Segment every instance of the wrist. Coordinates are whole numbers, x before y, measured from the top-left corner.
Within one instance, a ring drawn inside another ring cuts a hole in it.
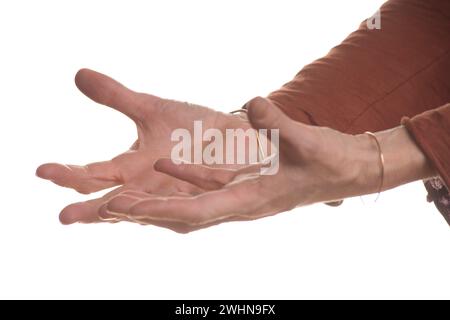
[[[375,136],[380,146],[381,150],[378,149],[376,142],[369,134],[361,134],[354,137],[358,142],[357,166],[359,173],[359,177],[356,184],[360,190],[360,194],[367,194],[387,190],[413,181],[430,177],[436,174],[426,157],[408,133],[405,127],[401,126],[385,131],[377,132]],[[383,155],[384,159],[383,168],[380,158],[380,151]],[[381,178],[383,181],[380,189]],[[383,178],[381,172],[384,171]]]
[[[354,139],[356,147],[350,151],[352,153],[350,157],[353,169],[353,175],[354,187],[352,196],[375,193],[380,191],[381,174],[382,170],[380,156],[380,152],[374,138],[366,134],[354,135]]]
[[[412,138],[404,126],[400,126],[395,128],[377,133],[377,137],[380,142],[385,158],[385,185],[384,190],[417,180],[428,178],[435,175],[435,171],[425,155],[420,149],[416,143]]]

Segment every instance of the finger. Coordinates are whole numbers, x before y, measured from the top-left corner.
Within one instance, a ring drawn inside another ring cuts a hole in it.
[[[260,97],[256,97],[247,103],[246,106],[248,110],[248,117],[250,122],[255,129],[278,129],[280,134],[280,138],[285,140],[290,141],[295,137],[294,127],[293,126],[294,122],[289,118],[279,109],[275,106],[268,100],[264,98]]]
[[[124,191],[125,190],[123,187],[119,187],[100,198],[90,200],[83,202],[74,203],[69,205],[62,210],[59,217],[61,223],[65,225],[73,224],[77,222],[86,223],[90,223],[103,222],[99,217],[99,211],[102,206],[107,202],[107,200]]]
[[[206,190],[212,190],[217,189],[232,180],[236,173],[231,170],[225,169],[215,169],[202,165],[195,165],[182,163],[178,164],[173,163],[171,159],[165,158],[156,161],[154,165],[155,170],[169,175],[175,178],[188,182]]]
[[[128,191],[117,196],[110,200],[111,203],[114,202],[114,208],[121,212],[113,212],[107,209],[105,204],[100,211],[105,211],[99,215],[109,218],[114,217],[120,220],[125,220],[131,222],[137,223],[143,225],[153,225],[159,227],[166,228],[179,233],[187,233],[194,230],[186,224],[175,222],[168,222],[148,219],[146,218],[139,218],[128,216],[122,212],[135,203],[142,199],[141,197],[140,199],[130,196]],[[150,198],[146,196],[145,198]]]
[[[258,129],[268,129],[272,142],[280,152],[280,156],[290,160],[297,164],[306,159],[317,152],[319,145],[327,143],[322,134],[324,128],[319,128],[315,126],[308,125],[298,122],[292,120],[277,107],[267,99],[258,97],[253,99],[247,104],[249,121],[251,122],[252,126]],[[279,141],[272,139],[274,133],[273,129],[278,129]]]
[[[157,197],[156,195],[145,192],[138,190],[127,190],[116,195],[108,201],[113,201],[116,203],[116,207],[119,212],[112,212],[107,209],[106,203],[103,203],[99,210],[98,214],[101,221],[109,222],[113,222],[125,221],[137,223],[143,225],[151,224],[162,227],[168,228],[178,232],[185,233],[189,231],[181,225],[166,223],[160,223],[151,221],[147,219],[134,219],[123,214],[122,210],[139,201],[144,199],[148,199]],[[174,195],[185,196],[191,196],[190,194],[186,194],[182,192],[178,192]]]
[[[218,168],[212,168],[204,165],[188,164],[184,163],[176,164],[170,159],[166,158],[162,158],[157,160],[154,165],[155,170],[164,173],[181,180],[188,182],[206,190],[215,190],[221,188],[226,184],[232,181],[237,175],[248,173],[255,172],[262,166],[258,164],[244,167],[238,170]]]
[[[88,164],[84,166],[68,165],[53,163],[44,164],[37,168],[36,175],[41,178],[49,180],[60,186],[72,188],[81,193],[86,194],[112,187],[123,183],[119,169],[114,161],[105,161]]]
[[[131,190],[123,192],[116,196],[109,201],[115,203],[114,207],[117,212],[113,212],[107,209],[107,205],[105,204],[101,207],[99,215],[102,220],[111,221],[125,221],[137,223],[143,225],[154,225],[160,227],[166,228],[179,233],[187,233],[193,230],[184,224],[180,223],[166,222],[156,221],[148,219],[141,219],[130,217],[123,213],[127,208],[141,200],[153,198],[157,196],[155,196],[144,192]]]
[[[121,112],[136,121],[141,120],[149,110],[152,100],[156,102],[159,98],[153,96],[140,94],[129,89],[113,79],[103,74],[87,69],[82,69],[75,75],[75,82],[80,91],[95,102],[111,107]],[[149,102],[148,104],[143,102]]]
[[[78,222],[89,223],[100,222],[96,213],[104,202],[102,198],[82,202],[74,203],[66,207],[61,211],[59,219],[62,224],[67,225],[72,224]]]
[[[232,219],[253,219],[274,213],[269,204],[272,197],[268,195],[263,191],[257,178],[252,178],[219,190],[204,193],[198,196],[192,197],[159,197],[143,200],[136,202],[113,201],[114,199],[108,202],[107,209],[112,212],[121,212],[127,216],[137,220],[147,219],[155,221],[177,223],[182,223],[194,228],[211,224],[215,224]]]

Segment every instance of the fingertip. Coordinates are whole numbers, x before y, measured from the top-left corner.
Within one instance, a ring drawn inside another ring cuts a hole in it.
[[[59,218],[60,222],[64,225],[69,225],[80,221],[80,216],[81,208],[83,204],[81,203],[75,203],[68,206],[62,210],[59,216]]]
[[[48,180],[51,179],[61,171],[60,167],[64,165],[62,165],[55,163],[48,163],[41,165],[37,168],[35,173],[37,177]]]
[[[267,110],[271,107],[271,103],[267,99],[260,97],[256,97],[250,101],[247,105],[248,113],[248,118],[253,127],[258,128],[268,124],[264,122],[266,122],[269,110]]]
[[[265,110],[267,109],[267,105],[268,103],[267,99],[258,96],[249,101],[246,106],[247,106],[248,114],[250,118],[257,119],[262,118],[265,114]]]
[[[46,166],[48,165],[44,164],[42,165],[41,165],[36,169],[35,174],[38,177],[43,179],[47,179],[46,176],[47,176],[46,173]]]
[[[165,172],[168,166],[169,166],[173,163],[171,159],[167,158],[160,158],[155,161],[153,166],[156,171],[161,172]]]
[[[164,160],[165,162],[164,158],[160,158],[158,159],[154,162],[153,167],[156,171],[160,171],[161,166],[165,165],[164,164]]]
[[[59,220],[62,225],[70,225],[74,223],[76,222],[72,222],[69,220],[67,220],[65,216],[61,213],[59,217]]]
[[[82,83],[82,81],[85,77],[87,75],[90,73],[94,72],[93,70],[86,68],[81,68],[80,71],[79,69],[75,75],[75,76],[74,80],[77,86],[78,86],[81,81]]]
[[[76,87],[84,94],[90,98],[97,102],[101,103],[103,102],[99,100],[98,91],[101,90],[101,81],[105,79],[105,75],[90,69],[84,68],[79,70],[76,74],[74,79]]]

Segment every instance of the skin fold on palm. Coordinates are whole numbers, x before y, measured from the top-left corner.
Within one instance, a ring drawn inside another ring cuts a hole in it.
[[[171,195],[189,195],[201,193],[203,189],[192,184],[155,171],[153,165],[156,160],[163,157],[169,157],[173,144],[170,139],[172,131],[178,128],[185,128],[191,130],[194,120],[202,120],[204,128],[216,128],[220,130],[227,128],[241,128],[246,129],[250,127],[248,123],[239,117],[226,114],[201,106],[161,98],[147,94],[132,91],[116,81],[100,73],[86,69],[81,69],[76,75],[75,82],[80,91],[97,103],[108,106],[117,110],[129,117],[136,124],[138,139],[130,149],[110,160],[88,164],[83,166],[52,163],[43,164],[36,171],[37,176],[51,181],[60,186],[72,188],[81,193],[87,194],[116,186],[120,186],[100,198],[72,204],[63,209],[60,215],[60,219],[63,224],[69,224],[77,222],[89,223],[103,221],[98,214],[102,206],[112,197],[128,190],[132,190],[164,196]]]

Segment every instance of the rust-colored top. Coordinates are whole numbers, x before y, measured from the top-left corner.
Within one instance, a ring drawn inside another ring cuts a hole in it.
[[[381,29],[369,29],[365,21],[339,45],[331,50],[326,56],[304,67],[293,80],[268,96],[273,102],[293,119],[312,124],[331,127],[340,131],[355,134],[367,131],[380,131],[403,124],[432,163],[443,180],[426,181],[429,202],[433,200],[450,223],[450,197],[448,192],[450,183],[450,0],[390,0],[383,5],[380,11]]]

